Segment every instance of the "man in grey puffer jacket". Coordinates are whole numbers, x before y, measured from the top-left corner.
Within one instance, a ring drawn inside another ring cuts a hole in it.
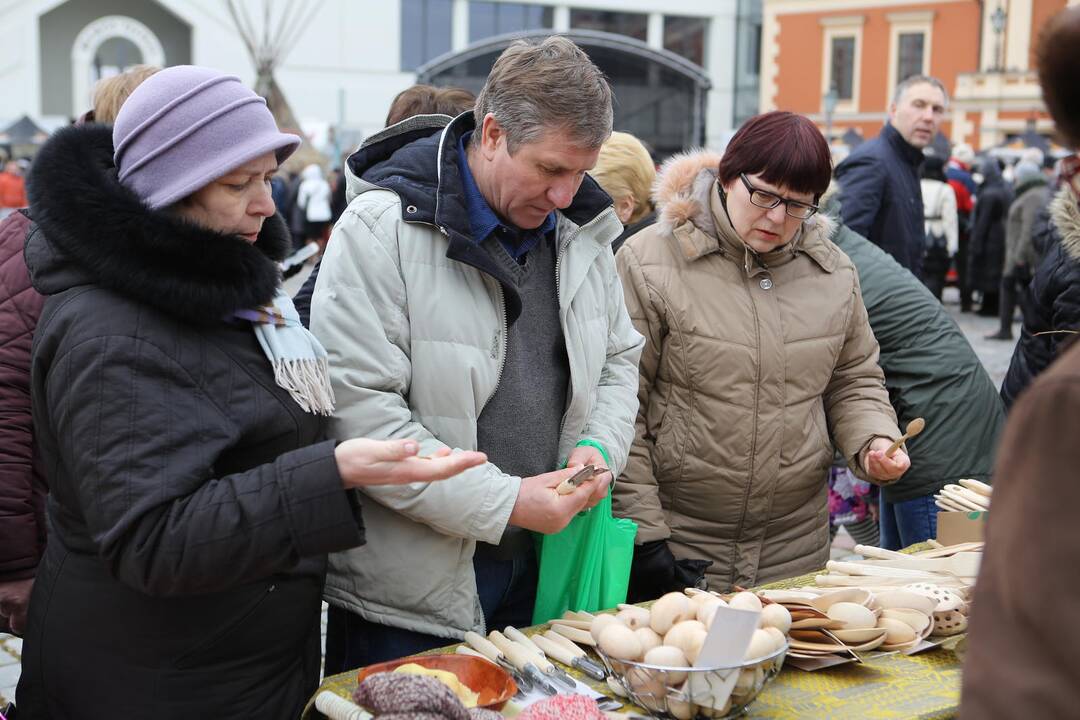
[[[643,342],[629,321],[609,245],[622,229],[608,196],[587,175],[612,127],[611,92],[601,73],[571,41],[553,36],[538,45],[513,43],[496,62],[472,112],[456,117],[418,116],[392,126],[367,141],[348,161],[350,205],[333,231],[313,292],[310,326],[328,350],[338,409],[330,428],[335,437],[414,438],[426,455],[450,447],[486,451],[490,463],[436,485],[371,491],[365,510],[368,545],[332,556],[325,596],[330,604],[326,669],[330,673],[443,645],[468,631],[530,623],[538,570],[531,531],[553,533],[563,529],[576,513],[599,502],[626,461],[637,408],[637,363]],[[555,487],[585,463],[612,469],[567,495],[556,494]]]

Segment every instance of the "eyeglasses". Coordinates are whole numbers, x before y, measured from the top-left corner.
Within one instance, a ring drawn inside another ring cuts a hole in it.
[[[752,204],[765,209],[772,209],[784,202],[786,214],[794,218],[804,220],[809,218],[819,211],[818,206],[784,198],[774,193],[753,186],[744,173],[740,173],[740,178],[748,193]]]

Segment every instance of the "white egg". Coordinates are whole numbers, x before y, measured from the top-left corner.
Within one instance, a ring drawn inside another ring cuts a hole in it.
[[[650,650],[663,644],[663,639],[654,631],[648,627],[641,627],[634,631],[642,645],[643,655],[648,653]]]
[[[691,666],[681,648],[667,645],[661,645],[651,650],[645,654],[643,662],[648,665],[654,665],[669,668],[685,668]],[[686,679],[687,675],[686,671],[668,670],[663,674],[666,684],[670,686],[678,685]]]
[[[790,628],[792,620],[791,615],[787,608],[777,602],[762,606],[760,621],[762,627],[770,627],[775,628],[785,635]]]
[[[609,614],[600,614],[593,619],[590,626],[590,633],[594,641],[598,642],[601,631],[612,623],[619,622],[615,615]]]
[[[747,649],[744,655],[745,660],[757,659],[771,654],[775,649],[775,641],[772,635],[761,629],[755,629]]]
[[[613,623],[604,628],[601,632],[598,641],[599,648],[612,657],[622,660],[638,661],[642,655],[642,644],[632,629],[620,623]]]
[[[659,635],[664,635],[677,623],[692,617],[692,607],[688,598],[683,593],[673,592],[660,597],[651,607],[649,624]]]
[[[615,617],[625,625],[635,630],[642,627],[648,627],[650,624],[650,619],[651,615],[650,610],[632,605],[623,605]]]
[[[708,633],[703,623],[696,620],[685,620],[672,627],[664,637],[664,644],[679,648],[691,663],[695,663],[704,643]]]
[[[759,598],[754,593],[744,591],[735,594],[729,601],[729,606],[735,609],[754,611],[762,611],[762,604]]]
[[[707,628],[711,627],[712,621],[718,608],[721,607],[727,607],[727,603],[715,596],[708,596],[708,599],[699,603],[696,615],[696,619],[704,624]]]
[[[787,644],[787,636],[776,627],[770,626],[762,629],[772,637],[774,645],[774,650],[779,650]]]

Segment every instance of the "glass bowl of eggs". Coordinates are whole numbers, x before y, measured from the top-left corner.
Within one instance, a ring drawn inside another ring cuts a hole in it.
[[[597,617],[590,630],[596,641],[596,651],[610,673],[609,685],[613,691],[628,698],[655,717],[688,720],[738,717],[756,699],[762,690],[781,670],[788,648],[786,632],[791,616],[780,606],[774,611],[788,616],[775,625],[759,621],[741,663],[717,666],[697,662],[718,604],[713,598],[671,593],[659,599],[648,609],[635,606],[621,606],[617,614]]]

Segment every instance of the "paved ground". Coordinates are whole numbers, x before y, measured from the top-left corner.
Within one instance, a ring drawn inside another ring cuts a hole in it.
[[[984,336],[997,331],[997,319],[980,317],[970,313],[960,314],[958,296],[955,289],[946,289],[945,304],[950,313],[957,321],[994,381],[995,385],[999,386],[1007,370],[1013,349],[1014,343],[984,340]],[[0,711],[6,704],[8,699],[14,699],[14,691],[20,672],[22,641],[9,635],[0,634]],[[850,553],[853,543],[847,533],[838,533],[834,548],[834,557],[842,557]],[[297,275],[285,284],[293,294],[301,285],[306,272]],[[323,624],[325,640],[325,610],[324,606]],[[1018,325],[1014,330],[1014,335],[1019,333]]]

